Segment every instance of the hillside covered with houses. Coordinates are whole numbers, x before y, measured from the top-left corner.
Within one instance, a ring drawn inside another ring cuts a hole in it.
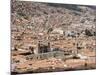
[[[46,72],[63,71],[76,70],[91,69],[95,69],[96,67],[96,61],[95,63],[96,55],[96,8],[95,6],[81,5],[64,4],[46,3],[40,2],[22,1],[12,0],[11,3],[11,55],[12,63],[11,61],[12,67],[12,73],[33,73]]]

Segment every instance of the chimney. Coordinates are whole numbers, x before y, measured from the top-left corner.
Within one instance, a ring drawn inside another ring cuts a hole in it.
[[[50,46],[50,42],[48,42],[48,51],[50,52],[51,51]]]
[[[38,52],[39,54],[41,50],[40,47],[40,40],[38,43],[38,50],[37,48]]]

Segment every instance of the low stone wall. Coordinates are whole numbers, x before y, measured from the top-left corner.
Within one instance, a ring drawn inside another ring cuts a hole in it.
[[[52,52],[44,53],[38,54],[34,54],[26,56],[27,60],[39,60],[46,59],[54,57],[54,58],[65,57],[65,52],[59,51],[54,51]]]

